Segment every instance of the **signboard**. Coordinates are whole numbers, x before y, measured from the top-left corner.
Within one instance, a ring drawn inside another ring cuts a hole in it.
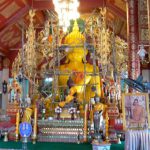
[[[27,122],[24,122],[20,124],[19,129],[21,137],[29,137],[30,136],[32,132],[32,128],[31,124]]]

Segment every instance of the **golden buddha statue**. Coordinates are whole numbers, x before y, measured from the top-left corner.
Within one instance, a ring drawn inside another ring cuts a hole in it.
[[[85,59],[88,52],[88,51],[84,46],[85,41],[85,37],[80,33],[78,25],[76,21],[75,21],[73,29],[73,31],[65,37],[64,44],[68,46],[69,50],[65,53],[67,53],[66,59],[66,63],[62,65],[60,65],[58,69],[60,70],[60,75],[58,78],[58,82],[61,87],[64,87],[64,91],[67,86],[68,81],[71,80],[72,84],[69,88],[69,94],[65,97],[65,101],[60,102],[58,106],[63,107],[74,99],[74,95],[76,94],[77,101],[82,104],[86,102],[86,103],[89,102],[90,98],[95,96],[96,93],[99,97],[101,96],[100,79],[99,75],[98,74],[99,71],[97,67],[94,68],[94,66],[88,63],[87,63]]]

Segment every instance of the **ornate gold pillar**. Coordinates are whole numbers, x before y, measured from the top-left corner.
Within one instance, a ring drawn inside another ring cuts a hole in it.
[[[149,28],[148,30],[149,26],[149,14],[150,16],[149,11],[149,2],[150,4],[149,0],[138,0],[139,4],[138,6],[139,6],[138,10],[139,26],[139,44],[141,44],[148,45],[149,43],[150,38],[149,37]],[[147,48],[146,46],[145,49]]]
[[[128,63],[128,74],[129,78],[136,79],[140,73],[140,60],[138,54],[137,56],[139,40],[138,21],[138,0],[128,0],[127,3],[127,31],[128,47],[128,54],[129,58]]]
[[[150,0],[138,0],[139,4],[138,6],[139,6],[138,10],[139,26],[139,42],[140,46],[142,44],[144,45],[144,49],[147,51],[148,55],[148,58],[146,55],[145,62],[144,60],[141,64],[141,71],[143,76],[143,80],[149,82],[150,82],[150,61],[149,63],[150,59]]]

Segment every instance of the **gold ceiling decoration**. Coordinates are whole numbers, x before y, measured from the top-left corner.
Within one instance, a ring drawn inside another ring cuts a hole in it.
[[[26,75],[29,77],[32,77],[36,72],[36,66],[37,64],[36,55],[35,40],[36,42],[35,31],[33,21],[33,17],[35,16],[35,12],[34,10],[30,10],[29,12],[30,22],[28,29],[26,32],[26,38],[27,40],[24,47],[24,64],[23,64],[25,68],[24,70]]]
[[[116,70],[118,74],[120,74],[124,71],[127,71],[128,67],[127,69],[128,54],[127,47],[127,42],[124,41],[124,40],[117,36],[115,36],[115,45],[116,51],[115,56],[116,54]]]
[[[15,75],[18,75],[20,70],[21,64],[22,66],[21,55],[21,50],[20,48],[16,58],[15,59],[12,65],[12,76],[15,77],[17,76]]]
[[[13,64],[13,70],[14,74],[18,74],[19,73],[19,69],[20,67],[24,68],[24,74],[30,78],[32,78],[32,76],[36,74],[37,62],[38,61],[44,59],[42,58],[46,58],[47,62],[46,63],[48,67],[48,68],[55,67],[56,64],[59,63],[62,58],[66,56],[65,55],[62,50],[61,52],[60,46],[61,48],[62,43],[61,43],[65,33],[61,31],[63,30],[62,29],[59,25],[59,21],[57,17],[56,13],[55,13],[51,11],[47,11],[48,16],[49,15],[48,19],[45,23],[45,25],[43,29],[38,33],[37,38],[35,38],[35,29],[33,23],[33,18],[35,14],[35,13],[32,9],[29,13],[30,19],[30,24],[26,33],[26,38],[27,38],[26,42],[23,47],[23,50],[21,49],[18,54],[18,56],[15,60]],[[111,70],[115,71],[114,70],[114,66],[115,66],[115,70],[119,73],[121,73],[122,69],[120,68],[126,68],[125,70],[127,70],[127,50],[126,52],[127,47],[127,43],[123,40],[117,36],[113,36],[116,34],[112,31],[109,30],[107,26],[106,19],[106,8],[99,8],[94,11],[89,18],[90,19],[85,19],[85,34],[90,37],[90,41],[86,41],[91,45],[93,45],[94,49],[93,55],[95,55],[95,59],[97,59],[102,69],[102,74],[105,75]],[[115,64],[114,61],[114,56],[115,56]],[[114,54],[113,56],[114,51],[115,49],[115,55]],[[52,58],[51,60],[48,58]],[[45,70],[46,72],[46,67]]]
[[[45,22],[44,29],[39,32],[37,38],[36,44],[36,48],[39,53],[41,53],[41,56],[48,59],[48,57],[53,57],[53,47],[54,49],[53,45],[54,45],[53,43],[54,39],[52,42],[52,38],[55,38],[51,35],[50,34],[49,32],[50,28],[50,23],[48,20]]]
[[[22,46],[23,48],[19,50],[18,56],[14,60],[12,69],[13,75],[18,75],[21,69],[23,70],[23,74],[27,77],[31,79],[36,74],[38,70],[36,70],[38,65],[45,59],[46,61],[44,66],[46,67],[42,68],[43,73],[47,68],[46,69],[47,65],[49,68],[54,66],[58,59],[61,60],[61,59],[66,56],[62,54],[64,53],[59,53],[59,51],[58,49],[61,45],[62,38],[64,37],[64,34],[59,26],[58,21],[57,15],[53,12],[51,11],[47,11],[49,18],[45,23],[44,28],[39,32],[38,33],[37,37],[35,37],[36,31],[36,29],[33,24],[33,18],[35,14],[36,13],[32,10],[31,9],[29,13],[30,19],[30,23],[27,31],[26,32],[26,39],[27,39],[25,44],[22,44],[25,46]]]
[[[26,32],[26,42],[24,45],[24,39],[22,36],[22,45],[23,43],[21,50],[20,48],[18,54],[13,63],[12,68],[12,74],[15,78],[15,76],[20,74],[20,73],[27,77],[32,78],[36,72],[37,63],[36,54],[35,40],[36,41],[35,35],[35,31],[33,23],[33,17],[35,16],[35,12],[34,10],[30,10],[29,12],[30,22],[28,29]]]
[[[117,36],[116,37],[114,31],[112,31],[108,28],[106,20],[106,14],[107,12],[105,7],[103,8],[96,9],[90,17],[89,19],[86,19],[86,34],[90,36],[91,37],[91,41],[90,42],[95,48],[96,57],[98,61],[101,66],[102,70],[102,74],[105,76],[108,72],[117,71],[117,73],[121,73],[121,68],[125,66],[126,69],[124,70],[127,70],[127,43],[122,39]]]
[[[110,61],[108,56],[110,55],[111,49],[111,38],[110,40],[111,33],[107,27],[106,24],[106,8],[102,8],[95,10],[89,20],[87,20],[86,25],[87,23],[86,33],[91,36],[91,38],[92,40],[90,41],[93,46],[94,44],[96,54],[100,62],[104,67],[106,65],[111,62]]]
[[[63,38],[65,33],[61,31],[63,30],[62,29],[59,25],[59,21],[55,12],[51,11],[47,11],[48,15],[48,20],[45,22],[44,29],[43,29],[38,33],[36,45],[37,52],[41,53],[43,58],[47,59],[46,60],[46,64],[44,68],[42,68],[44,72],[45,70],[46,72],[46,66],[48,66],[50,68],[55,66],[55,64],[58,60],[60,61],[65,55],[60,51],[59,50],[60,45],[61,47],[62,38]]]

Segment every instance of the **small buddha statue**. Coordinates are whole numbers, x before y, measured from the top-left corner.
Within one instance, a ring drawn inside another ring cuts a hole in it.
[[[27,102],[27,107],[30,107],[31,105],[31,99],[27,93],[26,99],[25,97],[26,104]]]
[[[95,102],[94,107],[94,128],[96,129],[94,129],[97,133],[99,129],[100,131],[100,127],[102,120],[103,122],[103,116],[104,106],[101,102],[100,104],[100,98],[96,96],[94,98]]]
[[[33,111],[31,108],[27,107],[24,112],[22,120],[22,122],[26,122],[31,123],[31,118]]]

